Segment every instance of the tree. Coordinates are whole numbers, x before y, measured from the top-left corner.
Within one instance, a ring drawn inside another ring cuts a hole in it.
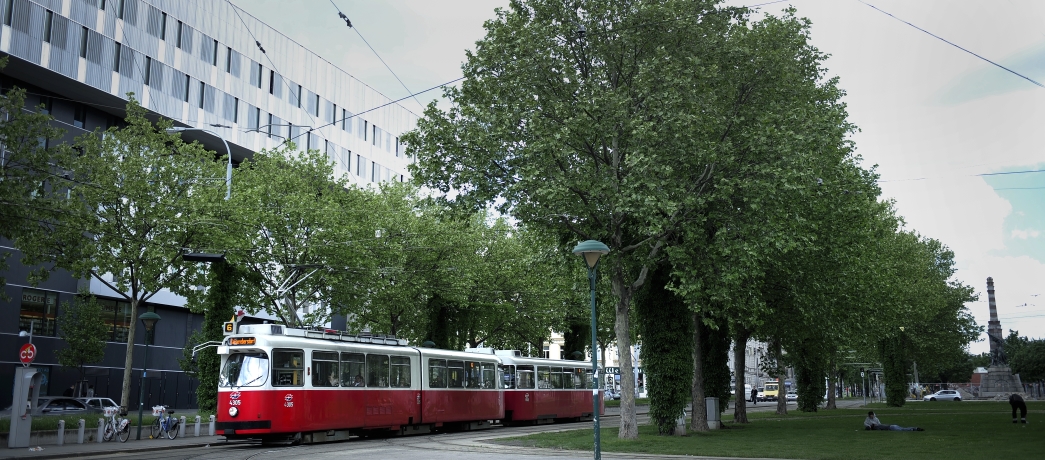
[[[1029,340],[1015,355],[1011,355],[1012,368],[1014,373],[1018,373],[1025,382],[1041,381],[1045,379],[1045,339]]]
[[[83,135],[72,145],[61,146],[69,155],[70,190],[63,209],[69,217],[66,224],[52,228],[52,237],[32,237],[19,239],[19,244],[29,264],[50,261],[73,272],[77,276],[92,277],[127,299],[132,320],[129,327],[120,405],[128,406],[139,307],[164,289],[189,296],[194,295],[191,287],[202,284],[203,270],[195,264],[186,264],[180,257],[184,248],[197,246],[215,226],[224,225],[211,217],[224,192],[223,184],[212,180],[223,176],[222,166],[215,159],[215,154],[205,151],[198,143],[184,144],[178,136],[164,132],[172,124],[162,119],[155,125],[146,118],[146,111],[132,98],[127,107],[127,127]]]
[[[62,308],[62,315],[58,317],[58,336],[66,343],[66,347],[55,351],[58,362],[62,367],[76,369],[78,373],[77,395],[82,396],[82,390],[78,385],[85,380],[85,365],[101,361],[104,357],[106,343],[105,338],[109,329],[108,324],[101,320],[104,310],[89,291],[80,291],[72,303],[64,302]]]
[[[693,357],[690,342],[693,338],[692,324],[689,320],[690,310],[683,300],[667,289],[670,278],[670,265],[664,264],[657,267],[651,275],[649,284],[636,300],[636,307],[642,342],[641,355],[646,377],[652,383],[649,387],[650,403],[649,416],[661,434],[685,435],[684,425],[680,433],[677,429],[677,420],[683,416],[690,395],[691,380],[678,377],[693,375]]]
[[[191,298],[187,306],[195,313],[204,313],[203,327],[190,336],[183,351],[183,358],[179,359],[179,365],[185,372],[194,374],[199,383],[196,390],[198,408],[202,411],[214,412],[217,408],[217,397],[220,368],[220,356],[212,349],[206,348],[194,356],[193,351],[197,345],[222,341],[224,334],[222,326],[225,321],[234,320],[236,300],[244,295],[241,291],[243,274],[225,260],[211,263],[210,286],[202,303],[196,298]]]
[[[706,194],[708,181],[730,154],[719,149],[716,140],[732,135],[732,106],[744,100],[744,94],[714,91],[732,77],[731,46],[722,46],[740,14],[738,10],[714,8],[711,2],[668,1],[650,2],[604,0],[586,2],[581,10],[553,0],[515,1],[486,24],[487,34],[463,66],[465,80],[460,89],[450,88],[445,93],[452,106],[446,113],[431,104],[417,130],[403,137],[419,160],[411,170],[416,180],[444,192],[457,191],[456,201],[478,207],[491,203],[527,226],[571,234],[576,240],[597,239],[607,244],[612,251],[601,263],[616,296],[614,333],[619,350],[631,349],[632,296],[645,284],[649,269],[661,259],[668,240],[681,222],[692,217]],[[623,374],[620,438],[637,438],[634,401],[635,378]],[[622,353],[621,367],[632,368],[631,353]],[[677,37],[698,37],[702,40],[681,40]]]
[[[62,131],[50,125],[51,115],[25,107],[25,89],[14,87],[0,97],[0,189],[0,237],[14,241],[31,235],[35,238],[45,237],[56,226],[63,224],[64,217],[61,204],[67,183],[64,179],[62,165],[64,161],[58,150],[47,148],[48,142],[61,136]],[[7,270],[6,260],[10,253],[4,249],[0,254],[0,273]],[[48,269],[44,267],[36,273],[36,277],[46,277]],[[0,58],[0,70],[6,66],[8,57]],[[5,285],[5,279],[0,276],[0,289]]]
[[[331,314],[350,311],[366,300],[366,290],[355,278],[355,270],[363,265],[370,246],[376,241],[373,231],[366,232],[368,217],[366,206],[367,194],[334,177],[332,162],[319,151],[299,152],[292,143],[278,150],[258,152],[234,171],[236,191],[228,202],[228,220],[236,229],[209,241],[213,247],[226,250],[228,262],[245,273],[242,295],[237,302],[249,313],[268,312],[290,327],[317,326],[328,321]]]

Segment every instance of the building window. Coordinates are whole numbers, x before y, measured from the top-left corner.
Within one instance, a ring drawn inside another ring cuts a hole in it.
[[[199,85],[199,96],[198,107],[201,109],[205,108],[204,107],[205,95],[206,89],[206,85],[205,83],[201,81]]]
[[[262,88],[262,77],[263,73],[261,64],[255,61],[251,60],[251,84],[258,88]]]
[[[166,35],[167,13],[163,12],[162,14],[161,12],[161,21],[160,34],[159,38],[164,41],[166,37]]]
[[[302,92],[302,87],[301,85],[297,85],[296,98],[296,104],[298,108],[301,108]]]
[[[77,104],[75,109],[73,121],[74,126],[81,129],[85,129],[86,119],[86,107],[82,104]]]
[[[365,163],[363,157],[359,155],[357,155],[357,165],[356,172],[357,176],[362,177],[363,175],[363,170]]]
[[[218,44],[217,40],[213,40],[213,47],[211,55],[211,64],[214,66],[218,65],[217,64],[217,60]]]
[[[44,23],[43,41],[47,43],[51,43],[51,33],[53,17],[53,12],[49,10],[45,10]]]
[[[144,83],[149,86],[150,83],[151,72],[152,62],[152,57],[146,57],[146,63],[144,71],[145,72],[144,79]]]
[[[80,57],[86,58],[87,54],[88,40],[88,30],[86,27],[82,27],[81,32]]]
[[[53,100],[49,97],[45,96],[40,96],[40,113],[45,114],[51,114],[53,105]]]
[[[376,182],[377,180],[377,172],[376,163],[372,161],[371,164],[371,182]]]
[[[269,90],[270,94],[275,94],[274,91],[276,79],[276,74],[273,69],[270,72]]]
[[[550,349],[549,345],[544,345],[543,348],[543,357],[546,359],[550,359]]]
[[[117,18],[122,19],[124,18],[124,0],[112,0],[115,2],[116,6],[116,12]]]
[[[313,114],[314,116],[319,117],[320,98],[318,94],[317,93],[314,97]]]
[[[260,110],[259,108],[248,105],[247,112],[248,116],[248,120],[247,125],[248,130],[252,130],[257,131],[260,126]]]
[[[22,293],[19,322],[19,331],[31,332],[35,335],[46,336],[56,336],[56,312],[58,296],[55,292],[23,288]]]
[[[227,47],[226,63],[225,70],[227,73],[231,73],[232,60],[233,56],[233,52],[231,48]]]
[[[102,321],[109,326],[109,331],[106,339],[115,342],[127,342],[129,329],[132,321],[130,303],[123,301],[118,301],[106,299],[98,299],[98,302],[102,309]]]
[[[122,46],[119,42],[115,42],[113,68],[112,70],[115,72],[119,72],[120,68],[120,62],[121,58]]]
[[[5,0],[4,5],[4,24],[8,26],[12,26],[12,22],[13,4],[14,0]]]

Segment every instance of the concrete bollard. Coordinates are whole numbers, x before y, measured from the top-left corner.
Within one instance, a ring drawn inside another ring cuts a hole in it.
[[[211,436],[215,436],[215,416],[210,414],[209,419],[209,435]]]
[[[201,417],[198,415],[196,415],[195,418],[194,432],[194,436],[199,437],[200,433],[200,427]]]
[[[58,421],[57,444],[60,446],[64,445],[65,424],[65,420],[60,420]]]
[[[103,418],[99,418],[98,421],[97,435],[96,442],[101,444],[104,440],[104,427],[105,421]]]
[[[186,418],[185,416],[181,416],[178,428],[179,431],[178,436],[184,438],[185,434]]]
[[[78,419],[78,437],[77,444],[84,444],[85,430],[85,419]]]

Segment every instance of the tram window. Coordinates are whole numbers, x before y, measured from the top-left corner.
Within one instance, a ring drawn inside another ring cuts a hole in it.
[[[592,373],[590,369],[586,369],[585,372],[585,376],[587,384],[585,388],[596,388],[594,384],[594,380],[592,376]]]
[[[503,388],[510,389],[515,389],[515,366],[507,365],[500,365],[499,368],[499,372],[502,376],[503,382]]]
[[[495,369],[495,365],[492,363],[481,363],[482,378],[481,379],[481,388],[490,389],[497,388],[496,383],[497,382]]]
[[[587,375],[584,368],[577,368],[573,370],[573,388],[578,389],[585,389],[589,387],[587,380]]]
[[[314,351],[312,354],[312,387],[334,387],[339,386],[338,353],[334,352],[328,352]]]
[[[564,389],[564,381],[562,373],[563,369],[554,366],[551,370],[551,376],[552,388],[557,389]]]
[[[224,387],[258,386],[262,385],[267,381],[269,370],[269,363],[268,356],[264,353],[233,353],[228,357],[219,377],[219,386]]]
[[[303,386],[303,350],[285,350],[273,349],[273,386]]]
[[[429,388],[446,388],[447,377],[446,360],[442,359],[429,359]]]
[[[495,366],[496,370],[496,374],[495,381],[497,384],[496,388],[501,389],[505,388],[504,382],[505,374],[504,370],[499,366]]]
[[[389,356],[383,355],[367,354],[366,359],[368,376],[367,379],[367,386],[383,388],[388,387],[389,365]]]
[[[464,371],[464,361],[447,360],[447,372],[448,376],[447,385],[448,388],[463,388],[465,380]]]
[[[535,389],[535,383],[534,366],[518,366],[516,375],[517,385],[517,389]]]
[[[548,389],[552,388],[551,378],[551,368],[547,366],[537,366],[538,389]]]
[[[468,361],[465,364],[466,375],[465,384],[466,388],[480,388],[480,365],[478,362]]]
[[[364,355],[360,353],[341,353],[341,385],[345,387],[364,387],[365,361]]]
[[[410,358],[401,356],[391,356],[391,378],[390,383],[392,388],[409,388],[411,385],[411,377]]]

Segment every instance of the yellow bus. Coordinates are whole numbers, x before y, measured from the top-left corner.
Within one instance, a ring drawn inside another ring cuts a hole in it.
[[[778,379],[770,379],[765,382],[763,396],[765,400],[772,401],[776,401],[779,396],[779,384]]]

